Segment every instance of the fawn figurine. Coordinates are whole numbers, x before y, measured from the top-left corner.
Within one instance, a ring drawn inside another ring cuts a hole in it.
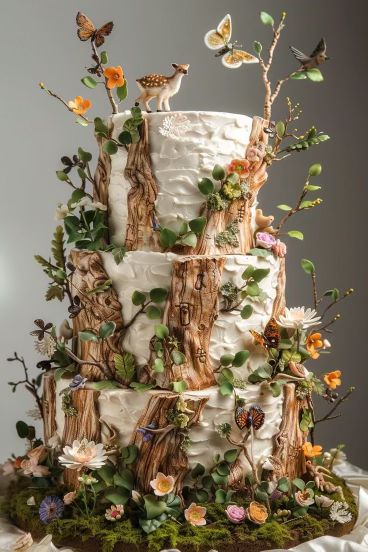
[[[135,101],[135,105],[138,106],[141,101],[144,105],[147,112],[151,112],[149,105],[150,101],[154,98],[157,98],[157,112],[162,111],[163,106],[165,111],[170,111],[169,99],[179,91],[182,79],[184,75],[188,74],[189,64],[179,64],[173,63],[172,66],[175,70],[174,74],[168,77],[160,74],[151,74],[141,78],[136,81],[141,94]]]

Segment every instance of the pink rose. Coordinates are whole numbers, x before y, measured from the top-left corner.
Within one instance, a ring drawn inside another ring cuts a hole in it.
[[[272,248],[273,253],[278,257],[280,258],[284,258],[286,255],[287,251],[287,247],[285,243],[280,241],[281,240],[277,240],[275,244]]]
[[[239,524],[244,521],[246,517],[246,513],[244,508],[236,505],[229,505],[225,511],[225,513],[229,521],[235,524]]]
[[[271,249],[276,245],[277,241],[272,234],[271,234],[267,232],[258,232],[256,235],[256,245],[262,247],[266,249]]]

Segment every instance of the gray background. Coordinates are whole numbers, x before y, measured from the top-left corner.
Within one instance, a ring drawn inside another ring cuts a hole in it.
[[[288,50],[289,43],[310,52],[321,37],[325,35],[332,60],[324,66],[325,81],[320,84],[297,80],[286,86],[274,111],[275,118],[283,114],[285,93],[304,106],[301,130],[315,124],[333,137],[329,142],[271,168],[268,182],[259,198],[265,213],[278,215],[277,203],[295,203],[309,164],[320,161],[325,169],[320,178],[324,202],[321,207],[297,216],[288,227],[302,229],[307,236],[304,242],[289,239],[288,270],[288,305],[311,304],[310,282],[298,265],[302,257],[313,259],[318,268],[320,289],[354,287],[358,292],[341,307],[344,319],[335,326],[333,353],[310,367],[320,374],[329,370],[342,369],[344,387],[355,385],[358,391],[344,407],[342,419],[318,426],[317,439],[327,447],[346,442],[350,461],[368,468],[367,443],[365,428],[367,393],[366,276],[366,208],[365,164],[367,64],[366,0],[314,0],[173,0],[79,0],[44,0],[26,1],[14,0],[2,3],[1,60],[1,182],[2,186],[0,300],[1,311],[0,460],[12,452],[21,453],[24,445],[15,435],[14,424],[33,406],[29,395],[22,389],[13,397],[6,382],[22,376],[18,365],[6,363],[5,358],[15,350],[24,355],[36,375],[35,362],[40,359],[33,350],[33,339],[28,335],[37,316],[58,323],[65,317],[65,306],[57,302],[44,303],[47,279],[31,256],[37,252],[47,257],[52,232],[56,224],[53,218],[56,204],[66,199],[70,191],[54,177],[61,155],[74,153],[79,145],[95,151],[94,140],[89,130],[74,124],[72,116],[59,103],[40,91],[37,84],[41,80],[68,100],[78,94],[93,98],[93,115],[108,113],[109,107],[102,90],[87,91],[80,82],[89,59],[89,46],[76,39],[75,15],[79,8],[100,24],[112,18],[116,27],[107,45],[111,64],[124,66],[131,90],[130,100],[136,96],[135,78],[150,72],[169,72],[171,62],[191,63],[190,75],[184,80],[180,94],[172,102],[174,109],[209,110],[261,115],[263,92],[257,66],[244,67],[235,71],[226,70],[204,45],[202,36],[228,12],[232,14],[235,37],[249,49],[254,39],[267,43],[270,29],[259,23],[258,12],[263,9],[275,15],[285,9],[288,13],[287,25],[275,60],[273,75],[282,76],[296,65]],[[322,401],[317,401],[321,413],[328,406]]]

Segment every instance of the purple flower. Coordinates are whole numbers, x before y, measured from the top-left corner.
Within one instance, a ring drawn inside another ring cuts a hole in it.
[[[69,388],[73,391],[75,391],[79,389],[83,389],[85,387],[85,383],[89,380],[79,374],[77,374],[73,379],[69,385]]]
[[[266,249],[270,249],[274,246],[275,246],[277,241],[274,236],[267,232],[258,232],[256,235],[256,245],[262,247]]]
[[[150,431],[156,429],[157,429],[157,424],[154,422],[153,422],[148,425],[137,429],[137,432],[141,433],[143,438],[143,441],[146,442],[150,441],[154,436],[154,434]]]
[[[39,516],[42,522],[47,524],[56,519],[62,517],[63,512],[64,508],[64,504],[62,500],[56,496],[46,496],[41,503],[39,509]]]

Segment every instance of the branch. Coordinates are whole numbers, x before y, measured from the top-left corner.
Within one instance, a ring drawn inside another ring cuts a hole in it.
[[[67,109],[69,111],[73,113],[73,109],[69,107],[68,103],[62,98],[58,95],[46,87],[43,82],[39,82],[39,87],[43,90],[44,90],[51,96],[55,98],[61,102]],[[90,120],[83,115],[78,115],[78,117],[79,117],[88,123],[94,122]]]
[[[318,302],[317,284],[316,273],[314,269],[311,274],[312,281],[313,293],[314,309],[317,311],[319,300]]]
[[[308,192],[305,188],[305,186],[304,185],[302,193],[295,207],[288,211],[286,215],[282,218],[279,224],[276,228],[276,234],[277,236],[280,232],[280,231],[289,218],[295,214],[304,209],[300,209],[300,206],[302,202],[306,196]]]
[[[314,424],[316,425],[319,423],[329,420],[334,419],[341,416],[341,414],[336,415],[332,416],[342,403],[346,401],[355,390],[355,387],[350,387],[343,397],[340,398],[329,412],[323,417],[317,420],[315,420]]]
[[[344,295],[333,301],[326,307],[321,316],[321,319],[323,319],[326,313],[334,306],[349,296],[356,291],[352,288],[349,288],[349,289],[345,291]]]
[[[104,81],[104,85],[112,108],[112,113],[116,115],[119,111],[118,110],[118,106],[114,99],[111,91],[107,86],[107,80],[105,77]],[[97,51],[97,49],[94,40],[91,41],[91,42],[93,53],[93,58],[96,62],[99,70],[103,73],[103,71],[104,71],[102,66],[100,57]]]
[[[25,388],[31,393],[35,400],[42,419],[44,418],[42,400],[38,393],[38,388],[29,378],[28,368],[25,363],[24,357],[19,357],[16,351],[14,354],[14,358],[8,358],[7,361],[13,361],[15,360],[21,363],[22,367],[23,367],[25,379],[14,384],[9,384],[13,386],[14,391],[19,384],[24,384]]]

